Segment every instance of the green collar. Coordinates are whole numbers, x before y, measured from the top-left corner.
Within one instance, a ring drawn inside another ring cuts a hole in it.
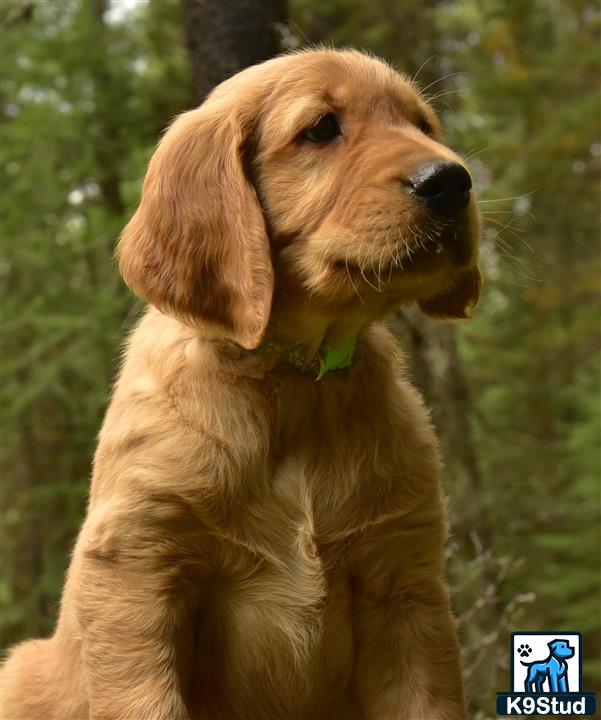
[[[274,340],[264,342],[255,352],[262,352],[268,355],[280,357],[284,363],[298,370],[316,381],[321,379],[326,373],[347,368],[352,363],[356,342],[355,337],[342,346],[334,347],[322,344],[317,355],[308,361],[303,352],[297,347]]]

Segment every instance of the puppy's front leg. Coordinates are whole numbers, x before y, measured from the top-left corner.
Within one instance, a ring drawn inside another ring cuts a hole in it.
[[[90,720],[188,720],[189,716],[181,694],[177,657],[177,633],[183,618],[183,608],[178,606],[174,563],[170,566],[161,560],[161,548],[157,545],[154,557],[138,547],[131,537],[117,550],[104,552],[86,541],[85,535],[80,539],[69,580],[75,580],[72,591],[73,603],[81,634],[82,657],[88,696]],[[130,533],[135,534],[136,522],[132,519]]]
[[[409,526],[406,522],[391,522],[373,532],[368,530],[358,542],[355,556],[357,563],[355,610],[354,614],[356,653],[354,691],[364,720],[461,720],[465,715],[459,649],[455,625],[442,575],[441,563],[428,557],[441,550],[440,523]]]

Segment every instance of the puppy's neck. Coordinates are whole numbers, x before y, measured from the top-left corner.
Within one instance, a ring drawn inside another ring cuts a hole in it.
[[[278,343],[297,348],[309,361],[315,358],[323,348],[342,349],[351,347],[362,330],[372,319],[354,313],[338,314],[310,304],[305,297],[292,299],[276,303],[264,339],[264,343]]]

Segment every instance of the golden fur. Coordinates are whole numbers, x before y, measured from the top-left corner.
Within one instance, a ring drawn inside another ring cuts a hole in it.
[[[175,119],[151,160],[139,208],[124,231],[119,246],[120,267],[126,282],[151,305],[132,335],[98,442],[87,515],[74,551],[54,636],[17,645],[10,653],[2,682],[4,720],[322,720],[455,720],[464,716],[459,650],[444,577],[445,509],[439,483],[441,461],[426,408],[408,381],[393,336],[377,321],[398,304],[417,301],[426,313],[464,318],[477,300],[480,282],[477,262],[478,219],[474,199],[454,222],[439,223],[403,188],[403,179],[424,161],[459,159],[443,144],[435,114],[409,81],[380,61],[353,51],[315,50],[281,57],[246,70],[219,86],[200,107]],[[334,346],[358,335],[353,365],[316,382],[260,349],[265,337],[300,347],[310,359],[324,341]],[[343,136],[321,147],[302,140],[302,131],[330,111],[342,118]]]

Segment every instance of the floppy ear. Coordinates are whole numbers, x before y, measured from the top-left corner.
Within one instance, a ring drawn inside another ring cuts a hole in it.
[[[140,205],[121,235],[118,252],[120,270],[126,284],[135,292],[163,311],[178,317],[188,324],[209,326],[249,349],[256,347],[262,340],[269,318],[273,287],[273,271],[265,222],[254,187],[244,172],[243,153],[250,132],[229,102],[209,101],[199,108],[179,116],[165,134],[151,160],[144,183]]]
[[[426,314],[434,318],[447,319],[467,319],[471,317],[479,299],[482,280],[480,270],[476,267],[461,272],[455,281],[449,288],[437,295],[418,301],[419,308]]]

